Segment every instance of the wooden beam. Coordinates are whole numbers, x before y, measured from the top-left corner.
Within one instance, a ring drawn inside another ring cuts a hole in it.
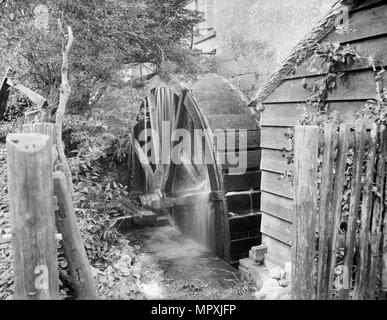
[[[295,165],[294,212],[293,229],[292,254],[292,260],[291,293],[293,299],[309,300],[313,299],[315,295],[314,289],[313,272],[312,274],[314,260],[315,248],[315,237],[317,197],[317,165],[319,138],[319,130],[317,126],[297,126],[295,129]]]
[[[7,81],[9,85],[10,86],[16,89],[28,97],[32,102],[36,104],[39,109],[43,108],[46,103],[47,105],[47,100],[42,96],[38,94],[30,89],[20,84],[17,84],[12,81],[8,79],[8,81]]]
[[[8,88],[9,90],[9,85],[7,82],[7,78],[8,70],[7,70],[0,84],[0,118],[1,120],[6,110],[9,93]]]
[[[147,181],[147,184],[149,188],[148,193],[152,193],[155,192],[156,186],[155,174],[148,160],[146,155],[141,147],[139,143],[136,139],[133,140],[134,146],[134,150],[138,158],[145,173]]]
[[[57,245],[55,239],[55,227],[52,166],[52,155],[49,137],[39,134],[10,134],[7,138],[7,149],[8,185],[11,216],[12,240],[12,251],[15,285],[15,298],[25,300],[59,299],[59,294],[57,251]]]
[[[54,192],[58,199],[59,209],[59,214],[56,215],[56,224],[58,229],[63,235],[63,246],[65,254],[69,263],[71,277],[73,286],[74,286],[76,298],[80,300],[95,300],[98,296],[97,287],[93,277],[91,269],[77,222],[72,201],[71,195],[68,189],[66,177],[63,172],[58,171],[53,174],[54,180]]]

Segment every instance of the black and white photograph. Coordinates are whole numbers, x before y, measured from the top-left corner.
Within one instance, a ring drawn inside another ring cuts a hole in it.
[[[260,304],[291,306],[298,301],[387,300],[387,0],[0,0],[0,302],[19,300],[91,300],[98,305],[104,301],[123,301],[141,313],[136,319],[243,319],[241,311],[258,314]]]

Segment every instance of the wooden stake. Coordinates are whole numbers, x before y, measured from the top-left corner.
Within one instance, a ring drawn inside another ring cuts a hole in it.
[[[315,295],[312,270],[314,261],[315,247],[315,239],[317,196],[317,166],[319,130],[317,126],[297,126],[295,129],[295,179],[294,216],[292,250],[292,264],[291,289],[292,299],[305,300],[309,300],[314,299]]]
[[[330,245],[331,251],[331,259],[329,269],[329,277],[328,288],[330,292],[328,298],[331,298],[333,292],[333,286],[335,271],[336,262],[337,238],[340,227],[342,210],[341,209],[342,196],[343,192],[345,175],[347,156],[348,151],[349,147],[350,133],[350,125],[344,123],[340,125],[339,136],[338,152],[335,175],[334,184],[333,196],[332,203],[333,217],[332,224],[332,236]]]
[[[365,144],[365,137],[366,131],[364,125],[359,125],[355,130],[355,149],[353,166],[352,171],[352,176],[350,206],[348,218],[348,225],[346,239],[346,246],[344,266],[344,270],[345,274],[344,279],[347,283],[344,283],[344,287],[340,291],[340,298],[346,301],[349,297],[349,293],[351,289],[352,272],[355,249],[355,241],[357,224],[360,208],[360,197],[361,193],[363,161]]]
[[[379,153],[377,167],[376,184],[377,192],[374,196],[371,227],[371,255],[369,279],[368,291],[367,296],[373,300],[378,289],[378,276],[380,276],[378,265],[380,261],[380,248],[382,237],[383,214],[384,210],[384,201],[382,201],[385,185],[385,154],[387,149],[386,146],[386,127],[381,124],[379,135]]]
[[[2,119],[5,112],[6,111],[7,103],[9,95],[9,85],[7,82],[7,75],[9,71],[8,69],[0,83],[0,120]]]
[[[57,260],[57,246],[55,238],[55,226],[53,192],[52,157],[50,141],[49,137],[39,134],[10,134],[7,138],[7,149],[8,185],[11,216],[12,240],[12,250],[15,285],[15,298],[26,300],[59,299],[58,265]]]
[[[58,201],[60,214],[56,216],[56,224],[59,231],[63,236],[63,247],[69,264],[72,280],[75,290],[76,298],[80,300],[94,300],[98,298],[97,287],[92,275],[91,267],[89,263],[80,232],[77,224],[77,220],[74,211],[71,195],[68,189],[66,178],[63,172],[54,172],[54,188]]]
[[[376,123],[371,130],[370,139],[370,145],[367,158],[367,165],[365,177],[365,184],[363,190],[361,213],[361,226],[359,236],[359,255],[360,259],[358,271],[357,281],[354,292],[353,299],[358,300],[362,300],[366,298],[366,290],[368,286],[369,268],[370,236],[370,227],[372,208],[372,189],[373,185],[376,159],[377,129]]]
[[[332,257],[330,245],[332,236],[332,208],[331,204],[332,198],[333,172],[335,157],[335,152],[337,148],[337,132],[338,126],[335,124],[331,123],[324,126],[324,146],[322,166],[322,180],[320,190],[321,200],[320,198],[319,219],[319,251],[318,266],[317,289],[317,299],[322,300],[328,299],[328,287],[329,279],[327,267],[330,263]]]

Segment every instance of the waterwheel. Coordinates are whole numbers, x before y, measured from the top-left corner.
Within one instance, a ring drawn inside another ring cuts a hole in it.
[[[137,123],[133,132],[133,150],[130,162],[131,194],[139,199],[143,206],[168,213],[182,232],[202,243],[219,256],[233,263],[247,256],[250,247],[260,244],[260,215],[259,211],[260,195],[260,170],[259,133],[256,118],[248,111],[246,101],[238,90],[229,82],[223,78],[210,73],[185,87],[175,82],[167,84],[158,79],[151,84],[148,96],[143,101]]]

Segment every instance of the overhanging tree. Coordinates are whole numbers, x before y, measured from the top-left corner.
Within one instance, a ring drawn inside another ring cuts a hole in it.
[[[172,65],[174,71],[187,69],[187,60],[196,54],[188,48],[195,25],[202,20],[202,15],[198,12],[185,9],[185,0],[108,0],[104,1],[92,0],[59,0],[55,1],[15,0],[2,0],[0,4],[0,29],[0,51],[1,57],[0,69],[10,65],[15,72],[15,76],[46,96],[52,106],[57,105],[60,82],[61,43],[58,39],[57,21],[59,17],[66,25],[71,25],[74,31],[75,39],[70,64],[72,85],[74,89],[72,100],[82,104],[90,100],[90,96],[98,86],[103,88],[105,83],[111,82],[118,69],[126,64],[137,63],[154,63],[156,73],[162,73]],[[44,12],[45,5],[49,12]]]

